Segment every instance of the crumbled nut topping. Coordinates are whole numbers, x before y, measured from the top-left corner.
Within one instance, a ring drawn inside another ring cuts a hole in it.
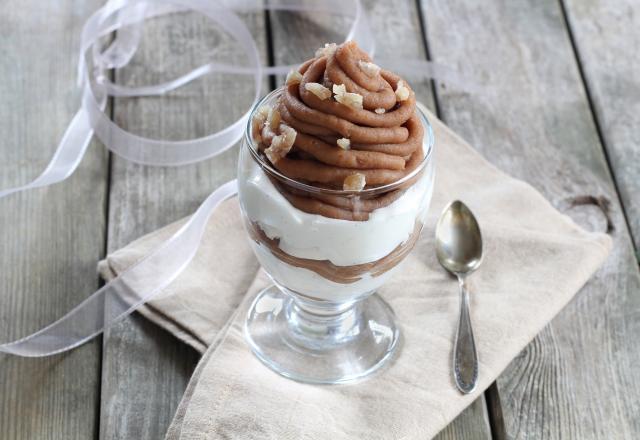
[[[281,158],[281,157],[270,148],[269,148],[265,150],[265,154],[270,162],[275,165]]]
[[[356,93],[347,93],[340,96],[336,96],[336,100],[342,104],[358,110],[363,110],[363,96]]]
[[[315,57],[327,56],[328,57],[334,54],[337,49],[337,44],[335,43],[326,43],[325,45],[317,50],[315,54]]]
[[[271,163],[276,164],[277,162],[288,154],[294,144],[297,133],[293,128],[283,123],[279,124],[279,135],[273,137],[270,147],[265,150],[265,154]]]
[[[252,136],[253,140],[257,143],[261,143],[263,139],[262,140],[261,132],[264,125],[267,119],[270,110],[270,106],[263,105],[255,113],[252,119]]]
[[[281,135],[285,135],[284,136],[283,140],[286,147],[289,151],[294,144],[297,134],[296,130],[283,122],[279,127]]]
[[[335,95],[335,100],[340,103],[355,109],[359,110],[363,109],[363,96],[359,94],[346,92],[346,88],[344,84],[337,85],[335,83],[333,86],[333,92]]]
[[[341,85],[334,84],[332,87],[333,93],[336,95],[343,95],[347,93],[346,90],[346,86],[343,84],[339,84]]]
[[[288,74],[286,78],[285,84],[287,85],[298,84],[302,81],[302,75],[299,71],[295,70],[291,70]]]
[[[376,114],[383,114],[387,111],[383,108],[377,108],[374,110]]]
[[[378,75],[380,71],[380,67],[373,63],[360,60],[358,64],[360,68],[366,75],[370,77],[374,77]]]
[[[331,97],[331,91],[327,88],[321,84],[317,83],[305,83],[305,89],[316,95],[319,99],[323,100],[327,99]]]
[[[267,117],[270,110],[271,110],[271,106],[267,105],[261,105],[263,106],[259,107],[256,114],[258,114],[264,116],[265,118]]]
[[[403,81],[398,81],[397,87],[395,93],[398,101],[404,101],[408,99],[410,95],[410,91],[409,91],[408,87],[406,87]]]
[[[355,173],[345,178],[343,185],[343,190],[347,191],[360,191],[364,188],[366,184],[366,180],[364,175],[360,173]]]
[[[337,145],[344,150],[349,150],[350,148],[350,140],[346,138],[341,138],[337,140]]]
[[[280,125],[281,117],[280,113],[277,109],[273,108],[270,108],[268,114],[267,119],[269,126],[270,129],[275,132],[279,126]]]

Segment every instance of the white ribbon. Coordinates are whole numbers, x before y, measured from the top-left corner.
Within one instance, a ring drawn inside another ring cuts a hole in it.
[[[299,0],[270,0],[266,6],[259,0],[110,0],[89,18],[83,27],[78,70],[78,82],[83,91],[81,107],[73,118],[46,169],[33,181],[25,185],[0,191],[0,198],[19,191],[51,185],[69,177],[78,166],[94,133],[109,150],[131,161],[148,165],[175,166],[196,162],[218,155],[233,146],[242,138],[251,110],[261,95],[261,79],[264,74],[282,74],[298,65],[263,67],[255,41],[237,13],[244,11],[269,9],[274,10],[315,11],[352,17],[353,21],[346,40],[355,40],[367,52],[374,55],[375,44],[360,0],[325,0],[306,5]],[[178,276],[195,255],[207,222],[218,204],[237,193],[236,181],[231,181],[214,191],[185,225],[157,250],[104,286],[56,322],[22,339],[0,345],[0,352],[32,357],[51,355],[77,347],[102,332],[155,296]],[[184,85],[202,76],[217,72],[253,76],[255,92],[252,105],[241,117],[224,129],[204,137],[182,141],[151,139],[128,132],[115,124],[104,112],[108,96],[127,97],[161,95]],[[139,44],[144,20],[190,9],[206,15],[238,42],[247,58],[246,67],[213,62],[201,66],[180,77],[164,83],[134,88],[113,84],[105,72],[110,69],[122,68],[132,59]],[[456,73],[428,61],[404,60],[385,60],[384,64],[396,66],[398,71],[411,76],[447,78],[448,82],[465,83]],[[116,31],[116,36],[106,49],[101,51],[99,40]]]
[[[50,355],[71,349],[84,343],[132,312],[138,307],[158,294],[177,277],[192,259],[198,248],[209,218],[220,203],[237,194],[237,183],[233,180],[221,186],[208,197],[189,220],[168,240],[146,257],[98,290],[59,320],[31,335],[13,342],[0,345],[0,351],[17,355],[33,357]]]

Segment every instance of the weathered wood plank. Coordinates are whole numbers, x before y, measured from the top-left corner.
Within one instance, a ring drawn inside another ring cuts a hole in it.
[[[0,201],[0,338],[4,342],[26,335],[52,322],[80,302],[99,286],[94,264],[103,256],[106,225],[105,203],[107,191],[108,154],[102,146],[94,142],[75,174],[62,184],[11,196]],[[51,157],[65,129],[79,106],[80,97],[74,81],[80,30],[84,19],[100,5],[100,1],[77,2],[62,0],[54,3],[30,0],[0,2],[0,156],[0,189],[26,183],[42,171]],[[18,439],[50,439],[95,438],[99,397],[100,342],[94,341],[69,353],[42,359],[26,359],[0,354],[0,436],[3,440]]]
[[[289,64],[307,59],[314,54],[317,48],[328,42],[339,42],[343,40],[349,25],[349,21],[335,16],[279,12],[271,12],[270,18],[274,57],[275,62]],[[420,26],[419,15],[416,4],[408,1],[398,2],[385,2],[366,0],[364,4],[373,30],[377,37],[376,55],[382,58],[399,58],[405,57],[423,59],[426,55]],[[480,398],[438,435],[439,439],[472,439],[491,438],[484,398]],[[435,108],[430,80],[410,82],[420,100],[433,110]],[[279,78],[277,83],[281,84],[285,78]]]
[[[104,348],[100,437],[104,439],[154,439],[163,438],[198,358],[194,351],[136,314],[105,335]],[[174,168],[160,168],[139,166],[115,157],[113,161],[109,219],[109,251],[114,251],[136,238],[193,212],[206,196],[219,185],[235,176],[237,147],[222,155],[199,164]],[[136,133],[156,138],[185,139],[208,134],[228,124],[251,104],[253,93],[251,79],[226,76],[210,76],[163,97],[132,99],[117,99],[114,104],[114,118],[120,126]],[[210,60],[214,56],[218,59],[243,61],[235,52],[236,48],[213,23],[194,12],[162,18],[146,25],[141,49],[130,65],[118,72],[117,82],[123,84],[149,84],[172,78]],[[259,13],[245,16],[259,43],[264,46],[264,15]]]
[[[444,120],[483,153],[489,160],[510,173],[531,183],[559,208],[565,206],[572,197],[584,195],[606,196],[611,202],[611,214],[615,229],[612,234],[615,243],[613,253],[600,271],[559,315],[511,364],[498,381],[507,433],[510,438],[637,438],[640,434],[637,369],[640,358],[640,294],[640,279],[625,221],[607,167],[559,4],[550,0],[536,2],[497,0],[487,2],[441,1],[423,1],[422,6],[431,53],[434,59],[473,72],[483,89],[482,94],[470,95],[442,84],[437,87],[438,100]],[[577,207],[566,212],[588,228],[602,228],[605,222],[597,209]]]
[[[637,251],[640,247],[640,128],[640,59],[637,55],[637,49],[640,45],[640,3],[634,0],[585,1],[564,0],[567,18],[581,65],[613,173],[635,244]]]

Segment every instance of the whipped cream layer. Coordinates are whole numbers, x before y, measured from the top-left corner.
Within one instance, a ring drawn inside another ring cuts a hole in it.
[[[278,239],[281,250],[295,257],[317,260],[327,260],[337,266],[348,266],[373,262],[384,257],[406,241],[413,232],[417,221],[423,223],[431,197],[433,178],[433,165],[431,161],[419,179],[396,200],[388,206],[373,211],[367,221],[353,221],[330,218],[301,211],[290,204],[257,164],[252,164],[247,174],[239,179],[243,208],[249,220],[256,223],[270,239]]]

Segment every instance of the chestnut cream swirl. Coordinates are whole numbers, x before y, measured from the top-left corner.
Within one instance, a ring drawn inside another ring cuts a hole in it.
[[[274,108],[259,108],[252,119],[252,134],[260,150],[280,173],[294,180],[320,188],[341,189],[354,192],[348,197],[298,191],[278,184],[279,189],[294,207],[306,212],[344,220],[366,221],[370,212],[394,202],[415,179],[410,180],[390,191],[371,198],[357,197],[358,191],[396,182],[415,170],[425,158],[422,146],[424,130],[416,110],[415,95],[406,82],[396,75],[380,68],[352,41],[337,45],[327,45],[318,51],[315,57],[302,64],[298,71],[291,72],[287,78],[284,92]]]

